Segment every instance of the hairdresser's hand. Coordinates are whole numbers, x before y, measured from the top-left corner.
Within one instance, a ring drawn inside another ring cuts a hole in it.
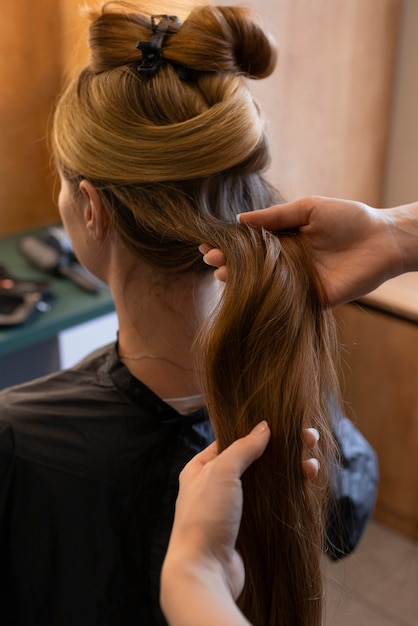
[[[302,460],[302,468],[306,479],[310,481],[314,480],[317,477],[319,469],[319,460],[314,456],[316,447],[319,439],[319,432],[314,428],[303,429],[302,435],[304,446],[304,457]]]
[[[242,514],[242,489],[240,477],[253,461],[262,456],[270,437],[270,429],[263,421],[249,435],[238,440],[221,453],[217,452],[216,442],[192,459],[180,474],[180,487],[172,533],[161,576],[161,605],[171,626],[194,624],[240,625],[248,623],[237,609],[233,601],[242,591],[245,575],[242,560],[234,548]],[[303,430],[304,457],[314,452],[320,435],[315,428]],[[304,458],[303,469],[307,479],[312,480],[317,476],[319,465],[315,458]]]
[[[389,278],[406,271],[418,268],[418,203],[390,209],[374,209],[362,203],[321,197],[310,197],[298,201],[240,215],[240,222],[274,231],[298,228],[308,236],[317,262],[317,268],[328,298],[330,305],[338,305],[364,295]],[[200,248],[205,255],[204,261],[218,268],[215,275],[221,280],[226,280],[227,276],[225,256],[219,250],[204,246]]]
[[[248,623],[242,617],[233,601],[242,591],[245,575],[242,561],[235,548],[242,512],[243,493],[240,478],[246,469],[263,454],[270,437],[270,428],[263,421],[248,435],[236,441],[221,453],[217,452],[216,442],[192,459],[180,474],[180,486],[173,528],[161,578],[161,604],[170,624],[223,624]]]
[[[262,422],[247,436],[237,440],[218,455],[216,442],[194,457],[186,466],[180,475],[180,485],[175,517],[168,555],[178,552],[187,552],[189,556],[194,556],[197,562],[202,561],[209,567],[220,568],[234,598],[238,598],[244,583],[244,571],[241,559],[235,550],[235,545],[242,513],[242,495],[241,476],[250,465],[263,454],[270,437],[270,430],[266,422]]]

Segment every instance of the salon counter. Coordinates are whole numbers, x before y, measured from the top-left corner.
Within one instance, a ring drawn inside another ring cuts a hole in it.
[[[13,327],[0,327],[0,388],[39,376],[60,368],[62,364],[59,345],[59,338],[62,333],[108,315],[115,311],[110,293],[106,288],[97,294],[88,293],[65,278],[44,273],[34,269],[18,251],[18,242],[27,232],[0,238],[0,264],[6,267],[15,278],[31,280],[47,280],[55,297],[48,312],[36,311],[26,323]],[[103,337],[102,346],[115,337]],[[44,229],[40,229],[30,234],[41,234]]]
[[[337,318],[342,346],[342,384],[347,413],[374,447],[379,457],[380,471],[380,481],[375,516],[377,520],[414,539],[418,540],[418,474],[416,468],[416,460],[418,456],[418,271],[392,279],[358,302],[339,307],[335,312]]]

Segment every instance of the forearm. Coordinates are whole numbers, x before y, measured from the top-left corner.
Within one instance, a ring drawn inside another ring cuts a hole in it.
[[[224,581],[220,571],[217,567],[211,568],[192,565],[179,559],[178,562],[168,562],[164,564],[161,581],[161,606],[170,626],[230,626],[251,626],[237,607],[227,586]]]

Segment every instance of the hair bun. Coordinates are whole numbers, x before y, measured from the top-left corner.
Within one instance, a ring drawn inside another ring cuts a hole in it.
[[[247,8],[239,6],[216,6],[207,5],[196,7],[184,22],[176,35],[168,39],[164,47],[164,59],[199,72],[224,73],[229,72],[255,78],[264,78],[271,74],[276,66],[278,54],[276,45],[272,38],[257,22],[254,13]]]
[[[218,7],[218,10],[222,13],[230,28],[232,37],[232,44],[235,58],[238,70],[248,76],[254,78],[264,78],[270,75],[274,70],[277,63],[278,55],[277,47],[271,35],[263,30],[260,24],[256,23],[254,16],[249,10],[242,7]]]

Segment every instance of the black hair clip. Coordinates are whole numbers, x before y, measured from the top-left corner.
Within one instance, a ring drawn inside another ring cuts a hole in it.
[[[169,27],[173,24],[180,25],[180,21],[176,16],[162,15],[151,16],[151,25],[153,34],[149,42],[144,42],[138,41],[136,45],[137,49],[141,50],[142,54],[142,59],[136,68],[138,72],[148,74],[154,73],[160,65],[162,58],[162,46],[165,36],[169,33],[177,32]]]

